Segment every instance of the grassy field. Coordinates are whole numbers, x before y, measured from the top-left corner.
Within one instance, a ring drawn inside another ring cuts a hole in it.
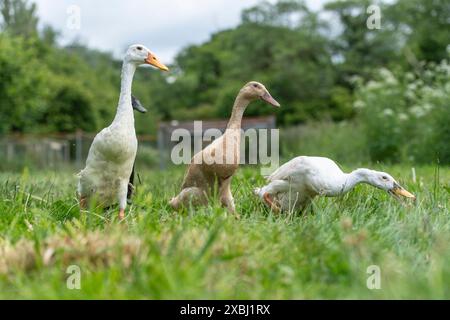
[[[116,210],[104,212],[95,209],[80,215],[75,194],[76,176],[69,170],[46,172],[0,173],[0,298],[62,298],[67,299],[120,298],[176,299],[193,298],[241,299],[390,298],[450,298],[450,255],[449,168],[416,167],[417,180],[412,182],[410,166],[374,166],[389,172],[418,197],[416,204],[401,203],[379,190],[363,185],[341,198],[315,200],[312,214],[274,216],[252,194],[252,189],[263,181],[256,168],[242,168],[232,183],[237,207],[241,216],[239,220],[227,214],[216,202],[207,208],[176,213],[169,209],[167,202],[177,191],[183,175],[182,168],[164,172],[141,171],[142,184],[138,186],[134,205],[130,207],[125,222],[116,221]],[[370,290],[367,286],[367,267],[378,265],[381,272],[381,289]],[[77,265],[81,270],[80,291],[67,288],[67,267]]]

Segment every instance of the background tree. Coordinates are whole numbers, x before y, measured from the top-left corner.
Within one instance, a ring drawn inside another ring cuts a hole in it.
[[[347,1],[338,1],[327,3],[324,9],[338,17],[339,26],[335,26],[342,31],[334,38],[330,39],[333,49],[333,56],[335,57],[337,72],[340,75],[338,80],[341,85],[351,87],[350,79],[357,74],[367,80],[373,75],[373,71],[378,67],[385,66],[398,63],[400,58],[399,53],[402,44],[401,35],[395,32],[395,26],[384,16],[389,9],[389,5],[378,3],[381,11],[381,29],[369,29],[367,26],[367,20],[371,14],[367,12],[367,8],[374,3],[368,0],[351,0]]]
[[[34,3],[29,4],[28,1],[20,0],[0,0],[1,28],[6,31],[15,36],[34,36],[37,34],[37,30],[38,18],[36,14],[36,4]]]
[[[187,47],[178,54],[168,74],[138,70],[133,85],[133,92],[149,110],[149,115],[136,117],[137,133],[155,134],[158,120],[186,120],[228,117],[237,92],[246,81],[255,80],[265,83],[273,94],[282,103],[282,108],[274,111],[262,103],[254,103],[247,111],[248,116],[276,114],[278,126],[289,126],[320,120],[344,121],[351,120],[366,129],[364,135],[373,141],[369,154],[375,160],[391,159],[398,159],[425,144],[416,135],[413,141],[393,140],[394,134],[401,136],[409,132],[408,126],[399,126],[381,130],[378,123],[370,121],[394,108],[399,115],[410,112],[409,107],[420,109],[422,103],[441,112],[428,115],[427,130],[435,133],[426,135],[436,140],[436,135],[448,135],[445,126],[445,99],[415,97],[420,91],[397,87],[397,95],[392,95],[393,85],[388,84],[374,96],[361,95],[361,88],[378,86],[380,70],[390,70],[400,79],[411,77],[417,79],[411,86],[425,81],[425,75],[435,71],[428,63],[442,64],[445,71],[448,52],[450,3],[445,0],[422,1],[418,0],[403,0],[376,2],[381,8],[381,29],[369,30],[366,23],[370,15],[366,9],[374,2],[366,0],[332,1],[319,11],[312,11],[301,0],[280,0],[274,3],[264,1],[242,12],[241,21],[236,27],[215,33],[204,43]],[[72,132],[79,128],[93,133],[110,123],[114,115],[119,93],[121,61],[116,60],[111,54],[94,50],[76,42],[64,47],[58,45],[58,31],[49,26],[39,26],[35,5],[26,0],[0,0],[0,133],[23,132]],[[376,108],[372,106],[373,113],[362,113],[356,107],[365,101],[379,104]],[[428,88],[441,88],[436,93],[445,95],[446,86],[434,84],[429,80]],[[424,149],[416,159],[429,159]],[[441,155],[449,153],[442,151],[442,143],[436,142]],[[438,154],[434,149],[427,154]],[[407,143],[408,151],[402,150]]]

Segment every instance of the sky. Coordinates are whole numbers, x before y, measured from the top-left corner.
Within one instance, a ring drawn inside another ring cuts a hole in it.
[[[199,44],[208,40],[211,34],[221,30],[236,26],[240,21],[241,10],[256,5],[260,0],[111,0],[31,0],[37,4],[41,25],[48,24],[61,32],[60,43],[64,45],[69,43],[76,39],[92,48],[113,52],[116,57],[121,57],[129,45],[136,43],[144,44],[158,56],[163,62],[170,63],[178,52],[183,48],[191,44]],[[326,1],[322,0],[307,0],[306,2],[312,10],[319,10]]]

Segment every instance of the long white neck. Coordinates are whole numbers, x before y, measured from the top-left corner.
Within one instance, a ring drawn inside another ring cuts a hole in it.
[[[121,79],[121,88],[118,106],[114,122],[120,122],[122,123],[128,120],[127,122],[134,124],[134,116],[133,112],[131,99],[132,87],[132,83],[133,79],[136,69],[136,65],[130,62],[124,61],[122,68]]]
[[[342,187],[340,191],[341,194],[344,194],[348,192],[354,188],[357,184],[362,183],[368,183],[370,184],[368,177],[369,177],[371,173],[370,169],[361,168],[356,170],[355,170],[350,173],[346,174],[344,174]]]

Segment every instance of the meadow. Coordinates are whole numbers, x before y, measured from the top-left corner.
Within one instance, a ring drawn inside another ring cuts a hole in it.
[[[76,4],[67,8],[37,0],[0,0],[0,299],[315,299],[319,298],[342,299],[450,299],[450,125],[450,53],[449,38],[450,4],[449,0],[340,1],[326,0],[318,9],[301,0],[262,1],[242,8],[234,26],[214,22],[226,18],[211,0],[198,11],[194,1],[184,1],[185,11],[170,10],[172,19],[158,23],[147,18],[147,10],[123,10],[118,4],[102,8],[104,23],[97,21],[98,4],[79,2],[84,21],[77,30],[66,30],[72,23],[59,24]],[[264,184],[258,166],[241,167],[231,185],[240,218],[227,213],[214,198],[208,207],[175,212],[168,207],[168,200],[178,193],[185,166],[156,170],[162,155],[156,150],[159,122],[178,123],[194,120],[228,119],[238,90],[250,80],[261,81],[283,107],[275,110],[258,101],[248,107],[245,117],[274,115],[280,132],[279,154],[285,161],[297,155],[327,156],[346,168],[368,167],[388,172],[418,198],[415,202],[399,201],[381,191],[363,184],[341,198],[316,199],[311,209],[302,214],[275,215],[253,195],[253,189]],[[92,136],[113,121],[118,99],[123,50],[137,37],[158,55],[173,53],[173,57],[159,56],[171,71],[139,70],[134,79],[132,92],[150,112],[136,116],[136,124],[127,129],[147,138],[140,144],[136,161],[141,180],[125,220],[117,220],[117,207],[103,211],[92,204],[88,210],[80,212],[76,195],[77,173],[85,161],[89,143],[62,137],[81,131]],[[205,23],[205,39],[192,42],[197,23]],[[373,270],[380,271],[380,289],[370,288]],[[93,27],[117,25],[117,21],[127,21],[120,31]],[[51,168],[62,159],[79,167]],[[380,25],[374,28],[368,26],[374,17]],[[382,15],[368,13],[376,7]],[[45,148],[34,143],[45,139]],[[53,22],[39,15],[58,18]],[[160,8],[173,5],[167,0]]]
[[[264,183],[257,167],[240,168],[232,186],[240,219],[228,214],[215,199],[209,207],[173,212],[166,203],[178,190],[185,169],[181,167],[161,172],[154,170],[139,170],[141,181],[137,188],[137,193],[124,221],[118,221],[116,208],[104,211],[94,207],[80,214],[75,193],[76,178],[74,169],[0,173],[0,299],[33,299],[37,298],[86,299],[313,299],[320,298],[359,299],[450,298],[450,238],[449,191],[450,171],[448,167],[426,166],[416,167],[416,180],[412,178],[410,165],[375,165],[371,167],[389,172],[418,197],[416,203],[400,202],[379,190],[362,184],[344,197],[316,199],[311,210],[303,214],[275,215],[252,195],[253,188]],[[368,267],[374,265],[380,268],[381,288],[372,290],[367,287]],[[67,268],[73,264],[80,268],[80,290],[67,287]]]

